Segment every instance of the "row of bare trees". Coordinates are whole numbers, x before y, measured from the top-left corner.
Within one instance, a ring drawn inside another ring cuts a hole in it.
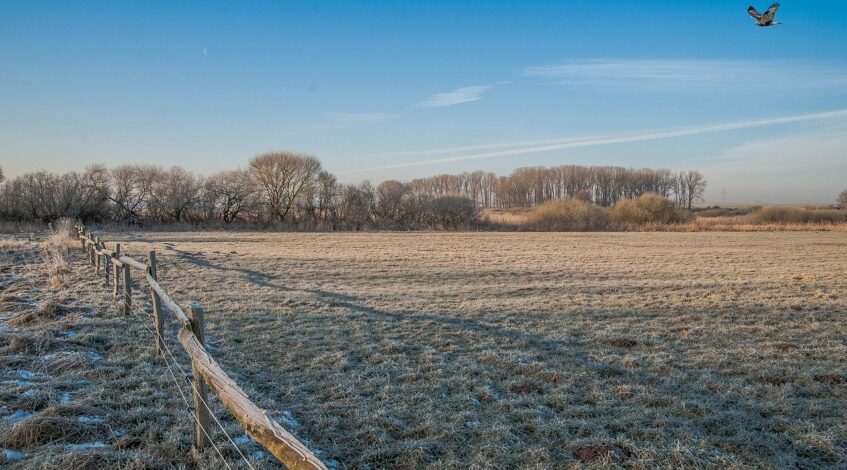
[[[574,198],[580,199],[602,206],[611,206],[623,199],[637,198],[644,194],[652,193],[667,198],[672,197],[681,206],[691,209],[694,203],[702,199],[706,184],[704,177],[698,171],[686,171],[675,173],[665,169],[636,169],[617,167],[563,165],[549,168],[537,167],[519,168],[507,176],[498,177],[495,173],[481,171],[456,174],[444,174],[431,177],[414,179],[410,184],[415,193],[436,196],[452,194],[468,197],[482,207],[532,207],[552,200]]]
[[[151,165],[123,165],[110,169],[102,165],[93,165],[80,172],[55,174],[44,171],[27,173],[4,183],[0,172],[0,219],[48,222],[63,217],[100,222],[110,221],[130,224],[197,223],[219,222],[225,224],[242,223],[303,228],[323,228],[337,230],[355,230],[376,226],[399,229],[433,228],[438,229],[454,229],[470,226],[478,221],[478,209],[472,200],[456,195],[431,196],[413,193],[409,185],[389,180],[376,187],[367,182],[356,185],[339,183],[335,176],[323,170],[319,161],[313,156],[284,152],[270,152],[253,157],[247,169],[221,171],[207,177],[198,176],[180,167],[164,168]]]
[[[477,223],[479,207],[530,207],[552,200],[575,198],[603,206],[613,205],[619,201],[651,193],[667,198],[672,197],[680,206],[689,208],[702,196],[706,181],[697,171],[674,173],[668,170],[634,169],[615,167],[591,167],[568,165],[549,168],[521,168],[502,178],[490,172],[475,172],[415,179],[408,183],[390,180],[375,186],[369,183],[343,184],[321,167],[321,163],[314,156],[285,152],[270,152],[253,157],[246,169],[229,170],[202,177],[175,166],[168,169],[152,165],[123,165],[113,168],[93,164],[82,172],[55,174],[43,171],[28,173],[4,182],[0,173],[0,218],[47,222],[63,217],[102,222],[111,221],[130,224],[197,223],[219,222],[223,224],[242,223],[276,226],[354,230],[375,226],[395,229],[414,228],[457,228]]]

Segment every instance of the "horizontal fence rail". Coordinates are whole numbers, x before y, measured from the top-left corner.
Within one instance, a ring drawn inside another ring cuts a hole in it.
[[[79,239],[81,246],[96,274],[103,273],[105,285],[112,288],[112,296],[122,301],[125,315],[131,314],[140,307],[132,305],[131,269],[141,270],[150,290],[153,309],[152,316],[155,329],[148,327],[155,336],[157,354],[164,358],[169,369],[170,365],[165,354],[170,355],[175,365],[181,369],[165,343],[162,309],[170,311],[179,325],[177,338],[190,359],[194,379],[192,383],[195,417],[194,448],[201,450],[211,444],[223,458],[219,450],[211,440],[210,410],[206,390],[211,390],[240,424],[246,434],[266,449],[289,469],[328,469],[305,445],[268,415],[267,411],[254,404],[249,397],[226,373],[208,352],[204,344],[204,315],[202,306],[193,302],[187,305],[188,314],[169,296],[159,283],[157,268],[156,253],[152,250],[148,256],[148,263],[143,263],[121,253],[121,244],[115,244],[114,250],[105,249],[105,243],[78,224]],[[216,417],[212,416],[226,434]]]

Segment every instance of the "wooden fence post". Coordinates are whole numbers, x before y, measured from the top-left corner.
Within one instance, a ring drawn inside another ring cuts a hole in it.
[[[124,313],[128,316],[131,312],[132,299],[131,296],[131,273],[129,264],[123,263],[123,277],[124,309]]]
[[[113,298],[117,298],[119,294],[119,268],[117,264],[113,262]],[[112,258],[114,262],[120,257],[121,249],[120,243],[116,243]]]
[[[91,248],[91,244],[89,243],[92,239],[92,237],[91,232],[87,232],[86,237],[86,247],[89,265],[93,265],[93,254]]]
[[[93,247],[95,259],[95,272],[98,276],[100,272],[101,256],[96,251],[100,249],[101,243],[100,238],[98,235],[95,239],[95,244]]]
[[[195,449],[202,449],[206,447],[210,444],[210,426],[209,411],[205,405],[208,401],[207,387],[200,369],[196,366],[192,360],[193,383],[194,383],[193,397],[194,409],[197,419],[195,423],[194,443]],[[188,306],[187,316],[191,325],[192,331],[197,338],[201,346],[204,346],[204,331],[205,325],[203,307],[196,303],[192,302]]]
[[[93,257],[94,255],[92,248],[93,236],[90,231],[89,233],[88,231],[86,244],[88,252],[89,265],[93,267],[94,261]]]
[[[110,277],[111,265],[112,265],[111,261],[111,257],[108,255],[104,255],[103,258],[104,280],[106,288],[110,286]],[[105,242],[101,242],[100,248],[105,250]]]
[[[151,287],[152,302],[153,308],[153,318],[156,335],[156,349],[157,355],[162,356],[164,353],[164,336],[163,332],[164,324],[164,320],[161,309],[161,299],[157,292]],[[158,280],[157,275],[157,267],[156,252],[152,249],[148,254],[148,272],[154,280]]]

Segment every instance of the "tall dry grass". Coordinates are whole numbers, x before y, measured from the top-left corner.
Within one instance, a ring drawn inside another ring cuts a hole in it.
[[[610,214],[613,221],[618,227],[624,228],[639,227],[652,224],[677,224],[692,220],[692,215],[669,200],[654,194],[644,194],[638,198],[621,200],[610,209]]]
[[[611,220],[606,211],[599,207],[578,199],[568,199],[566,200],[554,200],[535,207],[526,217],[524,226],[532,230],[551,231],[603,231],[611,229]]]
[[[810,208],[798,206],[766,206],[749,216],[751,222],[769,224],[835,224],[847,222],[847,211],[843,211],[831,209],[826,209]]]
[[[42,247],[44,252],[45,264],[50,280],[51,287],[56,288],[64,287],[67,274],[70,272],[70,267],[68,251],[74,241],[74,235],[75,229],[73,220],[68,218],[64,218],[58,220],[51,225],[50,233],[44,241]]]

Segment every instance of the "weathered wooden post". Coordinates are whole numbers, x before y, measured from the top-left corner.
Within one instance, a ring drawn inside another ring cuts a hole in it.
[[[116,243],[114,251],[112,256],[113,264],[113,298],[117,298],[119,293],[119,268],[118,264],[114,262],[120,257],[121,249],[120,243]]]
[[[86,235],[86,241],[85,241],[88,258],[89,265],[93,265],[93,255],[90,242],[92,238],[91,232],[87,232]]]
[[[131,269],[129,264],[123,263],[123,277],[124,313],[128,316],[131,312],[131,306],[132,302],[131,293]]]
[[[104,280],[105,284],[104,285],[108,288],[110,285],[110,272],[112,269],[111,255],[103,255],[104,271]],[[101,242],[101,248],[106,249],[105,242]]]
[[[163,333],[164,323],[161,307],[161,299],[158,293],[151,286],[151,290],[153,310],[153,319],[156,335],[156,349],[157,355],[162,356],[164,352],[164,337]],[[151,277],[157,281],[157,267],[156,252],[152,249],[148,254],[148,272]]]
[[[207,447],[210,443],[210,426],[209,411],[205,405],[208,401],[207,386],[199,368],[192,359],[193,384],[194,382],[193,399],[194,407],[197,419],[195,423],[194,444],[195,448],[199,450]],[[204,340],[204,312],[202,306],[196,303],[192,302],[188,306],[188,310],[187,315],[191,325],[192,330],[201,345],[205,347]]]
[[[99,235],[95,239],[95,243],[93,247],[95,259],[95,273],[99,275],[100,271],[101,256],[97,252],[100,248],[101,244]]]

